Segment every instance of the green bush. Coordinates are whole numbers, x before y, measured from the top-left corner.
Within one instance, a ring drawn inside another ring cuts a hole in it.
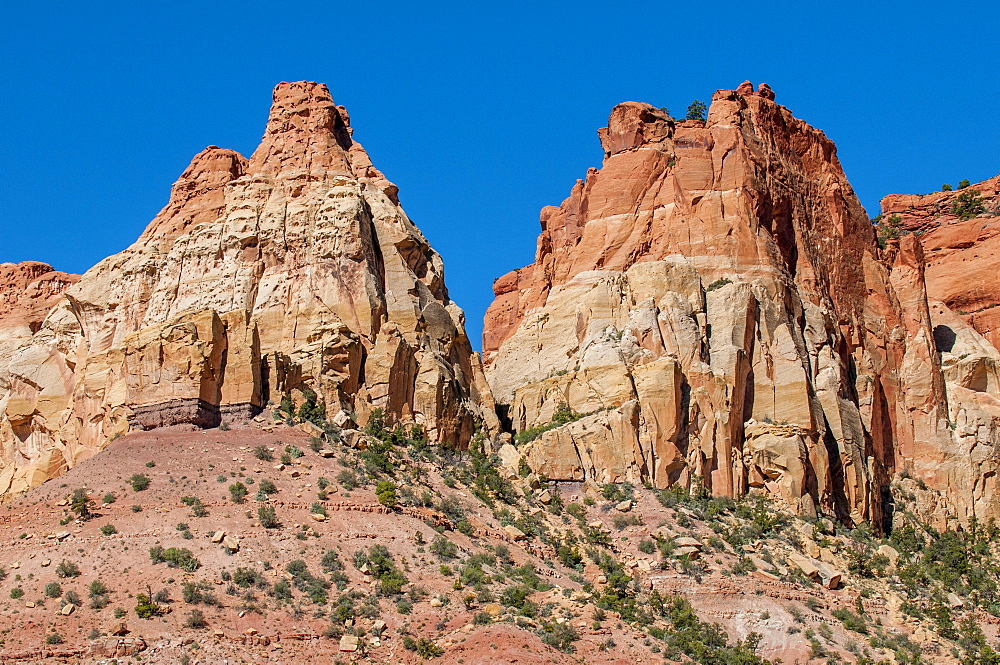
[[[411,636],[407,635],[403,637],[403,647],[416,653],[425,659],[438,657],[444,654],[444,650],[433,641],[423,637],[415,639]]]
[[[574,652],[573,642],[577,641],[580,637],[575,628],[570,623],[561,623],[563,624],[545,622],[540,633],[543,642],[548,645],[565,652],[570,653]]]
[[[56,645],[63,644],[65,640],[58,632],[53,632],[47,634],[45,638],[45,643],[48,645]]]
[[[442,535],[436,535],[432,541],[429,547],[430,552],[434,554],[443,560],[453,559],[457,557],[458,550],[457,546],[446,537]]]
[[[269,504],[258,507],[258,518],[262,527],[266,529],[278,529],[281,525],[277,517],[276,512],[273,506]]]
[[[379,481],[376,487],[376,496],[380,504],[390,508],[396,507],[398,503],[398,499],[397,488],[394,482],[390,481]]]
[[[955,199],[951,207],[951,213],[955,216],[963,220],[969,220],[985,212],[986,210],[983,198],[978,190],[970,189],[965,189]]]
[[[706,289],[706,292],[711,292],[732,283],[732,280],[727,278],[720,278],[710,283]]]
[[[366,551],[361,549],[355,553],[354,560],[355,565],[359,570],[367,566],[368,573],[378,581],[377,589],[381,595],[395,595],[401,593],[403,586],[407,583],[407,579],[396,566],[389,551],[383,545],[374,545]]]
[[[159,616],[162,612],[162,608],[152,600],[149,595],[140,593],[136,595],[136,604],[134,610],[137,616],[144,619],[149,619],[155,616]]]
[[[241,482],[237,482],[230,485],[228,489],[230,494],[230,497],[233,503],[240,504],[244,503],[248,491],[246,486]]]
[[[100,530],[103,535],[108,536],[116,534],[118,532],[116,526],[112,524],[107,524],[100,527]]]
[[[201,566],[200,561],[187,549],[173,547],[165,549],[160,546],[156,546],[149,549],[150,558],[154,564],[161,563],[167,563],[169,567],[179,568],[186,572],[193,572]]]
[[[24,596],[24,590],[20,587],[16,587],[11,590],[9,595],[11,599],[18,600]]]
[[[858,615],[846,608],[838,608],[833,611],[832,615],[841,621],[846,629],[862,634],[868,634],[868,630],[867,623],[863,617]]]
[[[187,614],[184,623],[185,627],[192,629],[200,629],[205,628],[208,624],[203,612],[201,610],[193,609]]]
[[[273,461],[273,455],[269,448],[263,445],[259,445],[253,449],[253,453],[258,460],[265,461]]]
[[[44,592],[47,597],[52,598],[59,598],[62,594],[62,588],[60,584],[56,582],[52,582],[47,584],[44,588]]]
[[[63,560],[56,568],[56,573],[59,578],[74,578],[81,575],[81,571],[77,564],[66,560]]]
[[[133,490],[137,492],[146,490],[150,484],[150,478],[144,474],[135,474],[130,477],[129,482]]]

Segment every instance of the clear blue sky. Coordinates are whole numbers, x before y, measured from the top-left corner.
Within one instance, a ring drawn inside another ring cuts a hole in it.
[[[744,79],[771,84],[781,102],[836,141],[849,178],[870,213],[886,193],[926,192],[966,178],[975,182],[1000,173],[999,10],[996,2],[686,2],[348,2],[32,2],[8,3],[1,24],[0,261],[41,260],[77,273],[131,243],[168,198],[169,188],[195,153],[212,143],[249,155],[261,137],[274,84],[285,79],[327,82],[336,101],[349,107],[356,137],[399,189],[403,206],[444,258],[450,295],[467,311],[469,333],[477,346],[493,278],[532,261],[540,206],[559,203],[588,167],[600,165],[601,151],[595,134],[616,102],[643,100],[680,114],[693,98],[708,100],[715,89],[736,87]]]

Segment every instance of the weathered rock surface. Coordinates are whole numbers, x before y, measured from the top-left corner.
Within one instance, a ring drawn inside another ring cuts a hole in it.
[[[461,444],[469,440],[477,419],[496,420],[481,367],[463,329],[463,313],[448,297],[441,260],[399,206],[396,187],[379,172],[353,137],[345,108],[335,105],[325,85],[300,82],[278,84],[263,141],[249,160],[231,150],[211,146],[197,155],[174,186],[168,203],[131,247],[97,264],[61,295],[41,322],[35,313],[28,317],[29,335],[0,360],[0,493],[25,489],[95,453],[114,435],[135,427],[148,428],[179,423],[214,425],[225,419],[245,418],[288,393],[301,402],[303,389],[315,390],[331,415],[343,410],[363,424],[373,408],[383,408],[391,421],[423,424],[433,441]],[[58,279],[48,281],[53,296]]]
[[[923,195],[892,195],[884,197],[881,202],[883,220],[895,217],[900,229],[919,236],[927,257],[926,277],[928,294],[931,299],[943,302],[988,339],[995,347],[1000,348],[1000,281],[996,278],[1000,270],[1000,175],[964,189]],[[962,219],[954,213],[960,197],[971,197],[981,200],[975,208],[983,211],[970,219]]]
[[[995,392],[981,390],[963,398],[973,411],[957,416],[935,348],[920,245],[911,238],[892,255],[879,251],[871,224],[842,171],[833,142],[774,102],[771,89],[745,85],[715,93],[707,120],[678,123],[651,105],[629,102],[617,106],[599,135],[606,154],[602,168],[589,171],[560,206],[543,208],[535,263],[497,279],[484,330],[484,359],[495,398],[515,431],[548,423],[562,403],[585,417],[544,433],[519,450],[532,469],[554,479],[704,486],[719,495],[738,495],[758,486],[804,514],[824,513],[855,521],[883,519],[883,495],[892,476],[905,469],[939,493],[922,504],[939,519],[997,513],[991,478],[995,471],[996,421],[987,422]],[[970,422],[967,439],[957,439],[952,429],[958,416]]]

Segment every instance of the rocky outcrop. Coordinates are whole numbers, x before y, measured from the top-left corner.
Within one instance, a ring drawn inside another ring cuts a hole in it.
[[[550,422],[565,405],[584,418],[547,431],[518,450],[528,465],[554,479],[703,486],[715,494],[733,496],[760,487],[803,514],[827,513],[849,521],[883,521],[889,481],[904,470],[943,494],[986,478],[996,430],[979,429],[980,466],[969,465],[967,448],[956,440],[923,281],[923,260],[919,243],[910,243],[893,254],[880,253],[870,221],[847,181],[830,140],[774,102],[772,90],[746,84],[715,93],[706,121],[677,121],[648,104],[629,102],[616,106],[600,135],[605,163],[576,184],[562,206],[543,208],[535,263],[497,279],[484,330],[484,360],[499,410],[520,433]],[[953,491],[946,513],[964,518],[992,510],[992,488],[984,487],[976,499]]]
[[[9,339],[17,336],[28,337],[39,329],[46,315],[64,291],[78,281],[79,276],[56,271],[50,266],[42,262],[27,261],[18,264],[8,263],[0,263],[0,334]]]
[[[58,299],[38,328],[1,363],[7,382],[0,393],[0,492],[20,490],[100,450],[111,437],[130,428],[192,423],[205,426],[250,415],[286,394],[301,402],[304,389],[315,391],[330,413],[364,424],[373,408],[384,408],[390,422],[419,422],[435,441],[460,445],[468,441],[479,421],[496,421],[479,361],[464,332],[462,311],[448,298],[441,259],[399,206],[396,188],[374,166],[353,135],[346,109],[334,104],[325,85],[301,82],[278,85],[262,143],[250,158],[212,145],[196,156],[172,189],[170,200],[133,246],[93,267]]]
[[[912,233],[920,238],[927,256],[927,287],[930,298],[943,302],[988,339],[995,347],[1000,348],[1000,284],[996,278],[1000,267],[1000,175],[959,190],[920,195],[892,195],[883,197],[881,223],[890,235]]]

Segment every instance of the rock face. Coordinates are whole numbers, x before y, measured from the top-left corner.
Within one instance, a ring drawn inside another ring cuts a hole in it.
[[[884,197],[881,202],[883,224],[891,221],[901,232],[918,234],[927,256],[927,287],[929,298],[943,302],[988,339],[995,347],[1000,348],[1000,282],[996,279],[1000,268],[1000,175],[961,190],[920,195],[892,195]]]
[[[341,410],[361,424],[375,407],[384,409],[390,422],[410,421],[424,425],[433,441],[467,443],[478,420],[496,421],[479,361],[464,332],[462,311],[447,297],[441,260],[398,205],[397,190],[372,164],[362,147],[353,140],[347,111],[334,103],[325,85],[300,82],[278,84],[262,143],[250,158],[212,145],[196,156],[174,186],[168,203],[131,247],[99,263],[62,294],[43,320],[11,354],[0,357],[0,494],[32,486],[101,449],[112,435],[134,428],[186,423],[206,425],[247,417],[286,394],[301,402],[304,389],[316,391],[331,416]]]
[[[547,431],[518,450],[528,464],[551,479],[693,485],[730,497],[761,487],[804,514],[827,514],[854,521],[888,519],[883,502],[891,477],[904,470],[940,493],[954,493],[947,500],[928,498],[924,505],[961,518],[997,512],[990,479],[995,471],[996,420],[989,420],[996,392],[976,392],[971,439],[958,440],[952,430],[959,406],[949,401],[924,286],[922,247],[912,238],[891,255],[879,251],[871,223],[844,176],[831,141],[775,102],[770,88],[748,84],[715,93],[706,121],[676,121],[648,104],[629,102],[617,106],[599,135],[606,154],[602,168],[589,171],[560,206],[543,208],[535,263],[497,279],[484,330],[484,362],[500,412],[518,432],[549,423],[565,405],[585,417]],[[971,346],[982,338],[966,328]]]
[[[0,329],[7,338],[18,336],[29,337],[39,329],[46,315],[64,291],[79,280],[79,276],[56,271],[45,263],[29,261],[16,264],[8,263],[0,263]]]

